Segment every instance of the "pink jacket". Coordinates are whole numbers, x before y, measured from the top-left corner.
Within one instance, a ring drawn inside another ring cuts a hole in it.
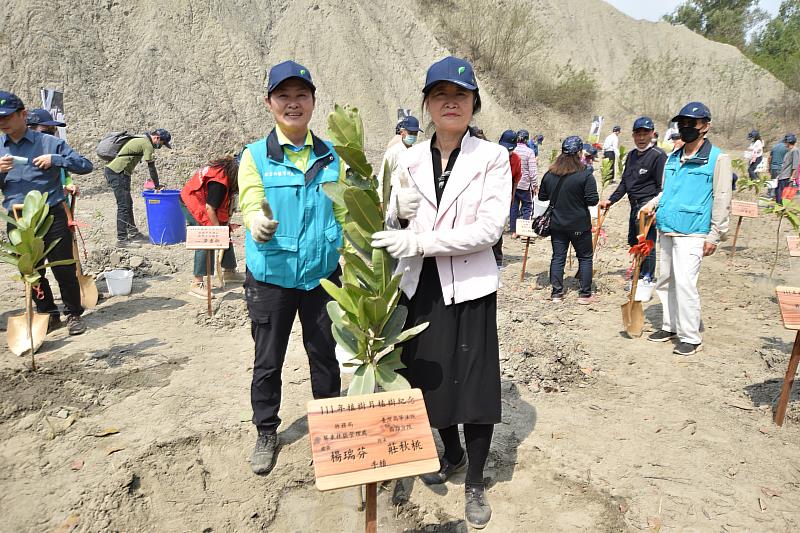
[[[439,276],[446,305],[473,300],[495,292],[499,285],[499,275],[492,248],[502,235],[511,201],[512,180],[508,151],[499,145],[466,135],[462,140],[461,150],[445,188],[438,211],[429,140],[414,146],[401,155],[392,178],[392,195],[387,214],[387,227],[399,228],[396,211],[395,190],[401,185],[401,176],[405,176],[409,186],[416,187],[422,196],[422,201],[416,216],[410,222],[408,228],[418,234],[424,255],[399,260],[397,272],[404,274],[400,286],[410,299],[417,289],[424,257],[436,257]]]

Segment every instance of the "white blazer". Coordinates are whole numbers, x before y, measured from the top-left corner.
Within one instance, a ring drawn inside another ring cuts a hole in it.
[[[399,157],[397,166],[392,175],[392,192],[387,213],[387,226],[397,228],[396,191],[401,185],[401,176],[405,176],[409,186],[416,187],[423,199],[415,218],[411,219],[407,229],[417,233],[424,255],[400,259],[397,269],[403,276],[400,287],[410,299],[416,293],[424,257],[435,257],[444,299],[446,305],[473,300],[495,292],[499,285],[499,275],[492,248],[502,235],[508,214],[512,191],[512,180],[508,150],[501,146],[466,134],[462,140],[460,152],[443,193],[441,203],[437,206],[430,141],[423,142],[408,149]]]

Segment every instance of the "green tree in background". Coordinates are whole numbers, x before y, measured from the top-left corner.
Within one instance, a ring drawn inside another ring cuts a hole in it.
[[[732,45],[744,51],[747,40],[747,35],[769,19],[768,13],[758,7],[758,0],[687,0],[670,14],[664,16],[664,20],[674,24],[683,24],[688,28],[712,40]]]
[[[800,0],[784,0],[780,6],[778,15],[767,24],[762,31],[755,35],[749,47],[749,54],[755,63],[770,71],[774,75],[792,89],[800,91]]]

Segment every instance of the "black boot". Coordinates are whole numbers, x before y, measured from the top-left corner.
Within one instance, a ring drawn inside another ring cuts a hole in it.
[[[420,478],[426,485],[442,484],[451,476],[465,469],[467,462],[467,455],[462,451],[462,459],[455,465],[451,463],[444,457],[440,458],[440,469],[436,472],[421,475]]]
[[[251,458],[251,468],[254,473],[259,475],[268,474],[274,466],[278,444],[278,438],[276,433],[271,433],[259,432],[257,439]]]
[[[471,484],[465,485],[465,518],[468,524],[474,528],[479,529],[483,529],[488,523],[491,517],[492,511],[485,494],[485,483]]]

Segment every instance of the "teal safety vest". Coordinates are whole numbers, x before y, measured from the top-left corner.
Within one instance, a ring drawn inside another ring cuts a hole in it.
[[[321,279],[329,277],[337,268],[340,255],[338,250],[342,245],[342,230],[334,217],[332,201],[326,196],[322,188],[323,183],[338,181],[341,161],[330,144],[312,135],[313,142],[307,170],[305,174],[288,159],[273,130],[268,137],[247,145],[261,177],[266,197],[279,224],[273,239],[266,243],[258,243],[253,240],[250,231],[246,231],[245,248],[247,268],[256,280],[288,288],[311,290],[319,285]]]
[[[681,164],[682,150],[675,151],[669,157],[665,165],[662,196],[658,206],[656,222],[657,228],[664,233],[675,233],[687,235],[705,235],[710,232],[713,201],[713,177],[717,159],[722,150],[714,146],[707,139],[696,155]]]

